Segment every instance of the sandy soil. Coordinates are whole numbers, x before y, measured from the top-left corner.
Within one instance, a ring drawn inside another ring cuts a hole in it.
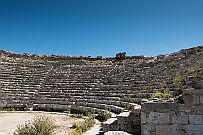
[[[72,118],[64,114],[56,113],[38,112],[0,112],[0,135],[13,135],[14,132],[16,128],[19,124],[23,124],[27,121],[39,116],[44,116],[49,117],[54,120],[55,124],[59,127],[56,130],[56,135],[70,135],[70,127],[71,127],[73,123],[83,121],[83,119],[80,119]]]

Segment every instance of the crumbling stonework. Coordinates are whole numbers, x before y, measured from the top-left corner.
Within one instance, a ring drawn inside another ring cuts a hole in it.
[[[141,107],[140,105],[136,105],[132,111],[131,112],[127,111],[121,113],[115,117],[111,118],[105,122],[103,124],[103,130],[104,132],[113,131],[123,131],[134,134],[140,134],[140,120],[141,122],[140,115],[140,111]]]
[[[201,97],[203,96],[203,87],[200,89],[186,89],[183,94],[183,98],[185,102],[184,104],[181,104],[173,102],[172,103],[168,102],[147,102],[143,104],[142,103],[141,116],[141,129],[142,135],[195,135],[203,135],[203,102]]]

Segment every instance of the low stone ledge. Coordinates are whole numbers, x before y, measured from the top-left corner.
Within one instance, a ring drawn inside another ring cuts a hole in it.
[[[140,113],[141,111],[141,105],[135,104],[134,103],[134,107],[132,111],[134,113]]]
[[[188,89],[185,89],[184,91],[184,95],[203,95],[203,90],[201,89],[197,89],[192,88]]]
[[[140,132],[140,123],[141,119],[140,117],[140,113],[128,112],[124,112],[122,113],[118,115],[117,114],[117,119],[118,123],[117,121],[119,128],[119,130],[131,133],[136,133]]]
[[[103,130],[104,132],[113,131],[118,131],[119,130],[119,126],[117,122],[117,118],[111,118],[109,119],[105,122],[102,124]]]
[[[117,114],[118,124],[122,126],[123,125],[128,125],[130,122],[129,116],[130,112],[122,112],[124,113],[120,113],[118,116]]]
[[[159,112],[166,112],[173,111],[178,112],[178,103],[172,102],[146,102],[145,104],[144,102],[141,106],[142,110],[140,111],[145,112],[152,112],[150,111]]]
[[[127,132],[119,131],[118,131],[109,131],[103,134],[106,135],[133,135],[128,133]]]

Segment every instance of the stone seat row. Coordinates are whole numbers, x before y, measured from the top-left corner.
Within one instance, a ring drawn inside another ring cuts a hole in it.
[[[126,102],[120,102],[120,105],[118,101],[115,101],[115,102],[108,100],[110,101],[104,101],[95,100],[93,103],[93,99],[89,101],[92,101],[85,104],[84,105],[84,101],[86,102],[87,100],[80,100],[80,101],[72,99],[72,103],[69,99],[53,98],[49,98],[49,96],[46,100],[46,98],[35,99],[37,98],[35,97],[34,96],[32,100],[34,103],[35,104],[47,107],[48,106],[54,106],[61,105],[66,106],[70,105],[83,106],[95,108],[100,109],[106,109],[115,113],[119,113],[123,111],[121,110],[124,110],[124,107],[129,104],[130,105],[134,105]],[[5,101],[8,106],[10,105],[11,107],[12,105],[19,106],[25,106],[25,105],[30,103],[30,98],[27,94],[27,98],[25,94],[23,98],[22,95],[15,95],[15,98],[8,97],[10,98],[5,100]],[[74,105],[73,103],[74,103],[73,101],[76,101]],[[118,107],[121,106],[123,107]]]
[[[45,98],[41,98],[37,100],[36,100],[35,104],[53,104],[72,105],[74,102],[74,105],[79,106],[84,106],[97,108],[102,109],[106,109],[115,113],[118,113],[123,112],[121,111],[125,109],[123,108],[129,107],[131,108],[136,105],[133,103],[124,102],[120,101],[113,101],[112,99],[106,100],[102,100],[88,99],[84,99],[72,98],[72,102],[70,98],[54,98],[49,97]],[[139,100],[141,100],[140,98]]]
[[[75,102],[75,106],[80,106],[89,107],[101,109],[110,111],[111,112],[118,114],[122,112],[123,112],[124,108],[112,105],[104,104],[92,103],[86,102],[88,103],[82,102]]]

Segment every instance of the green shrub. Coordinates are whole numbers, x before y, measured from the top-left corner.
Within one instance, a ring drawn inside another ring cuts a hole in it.
[[[82,114],[72,114],[74,115],[70,115],[70,117],[75,118],[83,118],[85,116]]]
[[[73,135],[82,135],[82,133],[86,132],[88,130],[92,127],[93,127],[95,123],[95,119],[94,119],[93,115],[88,115],[88,118],[84,120],[86,121],[79,123],[75,123],[72,125],[72,129],[73,127],[74,129],[72,132]]]
[[[171,93],[167,91],[163,91],[163,92],[158,91],[156,92],[152,95],[152,98],[167,99],[168,99],[173,97]]]
[[[94,126],[95,122],[95,119],[93,115],[91,114],[89,114],[87,120],[86,118],[85,122],[87,125],[87,129],[89,129]]]
[[[183,83],[184,79],[183,76],[179,75],[176,75],[175,80],[174,78],[174,83],[177,88],[178,92],[177,90],[178,94],[182,94],[184,89]]]
[[[82,126],[81,125],[80,123],[74,123],[72,126],[72,128],[76,128],[76,129]]]
[[[3,111],[24,111],[26,107],[26,106],[12,107],[5,106],[7,107],[3,107],[2,110]]]
[[[5,107],[4,106],[3,111],[16,111],[18,109],[11,107]]]
[[[14,135],[52,135],[54,134],[54,130],[56,127],[51,119],[47,117],[38,117],[34,119],[30,121],[29,121],[23,125],[19,125],[16,130],[15,129]]]
[[[72,135],[82,135],[82,133],[81,132],[77,130],[73,130],[72,133]]]
[[[103,112],[97,115],[96,118],[97,119],[102,122],[107,121],[107,118],[108,120],[111,116],[111,115],[108,111],[104,111],[106,112]]]
[[[133,106],[129,104],[125,105],[124,109],[125,107],[125,111],[126,110],[132,111],[133,110]]]

